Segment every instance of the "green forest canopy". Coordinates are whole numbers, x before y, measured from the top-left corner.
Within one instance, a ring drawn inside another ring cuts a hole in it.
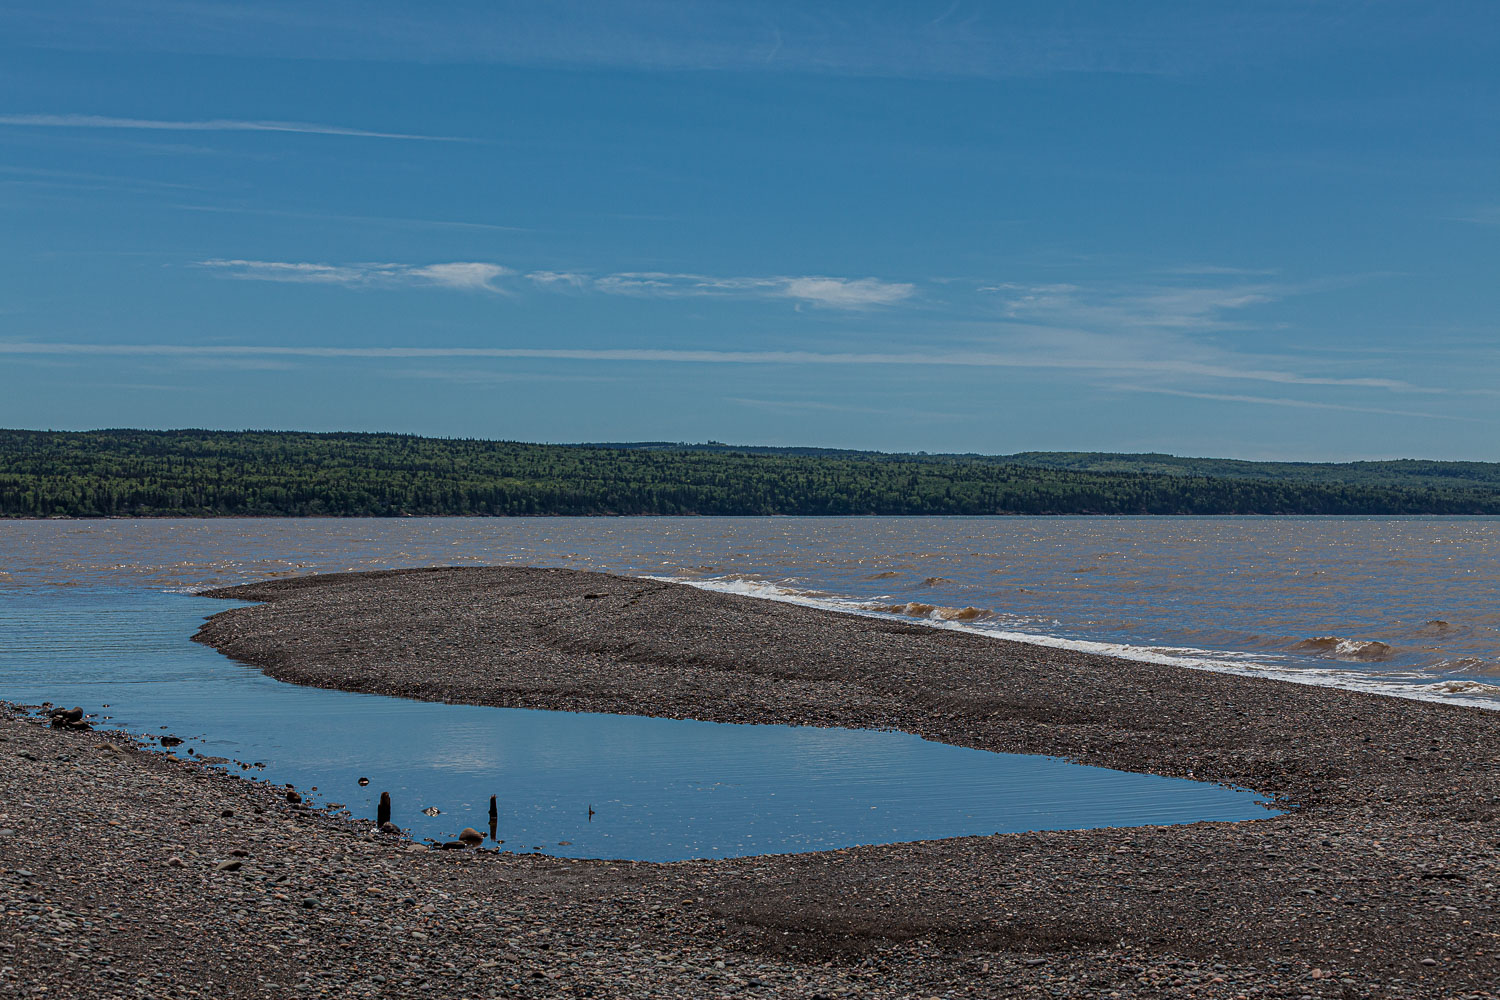
[[[560,445],[354,433],[99,430],[84,432],[0,430],[0,517],[189,516],[611,515],[1137,514],[1500,514],[1500,463],[1408,461],[1337,464],[1283,463],[1090,453],[1025,453],[1011,456],[937,455],[656,443]]]

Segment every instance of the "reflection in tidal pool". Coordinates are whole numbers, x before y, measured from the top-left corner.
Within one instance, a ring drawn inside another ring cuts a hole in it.
[[[489,831],[491,795],[495,797],[495,835],[507,851],[658,861],[818,850],[857,845],[1029,830],[1240,820],[1270,815],[1254,793],[1207,784],[1075,765],[1054,758],[991,753],[924,741],[909,734],[769,725],[757,726],[429,703],[285,685],[187,640],[204,617],[233,606],[226,602],[139,589],[16,587],[0,590],[0,699],[77,705],[109,717],[102,725],[186,739],[172,751],[265,764],[251,773],[277,783],[292,783],[319,803],[342,802],[354,815],[374,819],[381,792],[390,793],[393,821],[421,838],[452,839],[464,826]]]

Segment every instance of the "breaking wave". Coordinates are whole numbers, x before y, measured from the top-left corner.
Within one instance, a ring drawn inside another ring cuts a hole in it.
[[[922,618],[946,621],[974,621],[990,617],[991,611],[970,606],[959,608],[935,605],[918,602],[911,602],[904,604],[895,604],[891,605],[877,604],[865,605],[868,610],[917,618]]]
[[[906,604],[882,604],[739,576],[699,579],[657,575],[649,578],[716,592],[747,596],[850,614],[887,619],[897,617],[930,627],[967,631],[982,636],[1031,645],[1105,655],[1123,659],[1315,686],[1338,688],[1391,696],[1500,710],[1500,686],[1465,680],[1436,681],[1419,671],[1369,673],[1352,669],[1305,667],[1277,654],[1241,652],[1183,647],[1141,646],[1124,643],[1070,638],[1007,629],[996,613],[977,609],[940,609],[960,612],[975,611],[984,617],[962,618],[933,615],[941,606],[910,602]],[[1332,650],[1345,640],[1334,637],[1317,637],[1333,640]],[[1374,645],[1390,649],[1388,644],[1369,639]],[[913,616],[911,608],[931,610]],[[1350,662],[1373,662],[1366,658]]]
[[[1453,659],[1443,659],[1422,668],[1432,674],[1471,674],[1495,677],[1500,677],[1500,663],[1474,656],[1466,656]]]
[[[1387,643],[1377,640],[1355,640],[1332,636],[1323,636],[1303,640],[1290,647],[1291,651],[1323,656],[1341,660],[1357,662],[1379,662],[1390,658],[1393,648]]]
[[[1431,685],[1434,690],[1448,694],[1481,696],[1488,699],[1500,698],[1500,685],[1490,684],[1477,681],[1451,679]],[[1472,703],[1466,700],[1465,704]]]

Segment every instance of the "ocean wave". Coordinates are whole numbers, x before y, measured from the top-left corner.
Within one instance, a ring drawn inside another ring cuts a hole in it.
[[[1104,655],[1128,660],[1316,686],[1337,688],[1412,699],[1500,710],[1500,687],[1464,680],[1437,682],[1421,674],[1367,673],[1355,670],[1295,666],[1264,662],[1277,654],[1198,649],[1191,647],[1152,647],[1013,631],[992,623],[901,615],[923,626],[965,631],[985,637],[1031,645]],[[727,578],[695,579],[654,575],[649,578],[707,590],[801,605],[842,613],[883,618],[895,617],[869,600],[814,592],[770,583]]]
[[[1453,679],[1436,683],[1431,686],[1434,690],[1449,694],[1460,695],[1476,695],[1494,698],[1500,695],[1500,685],[1489,684],[1477,681],[1457,679]]]
[[[989,610],[968,606],[960,608],[935,605],[918,602],[909,602],[904,604],[875,604],[865,605],[868,610],[917,618],[933,619],[945,621],[974,621],[990,617],[993,613]]]
[[[1331,657],[1335,659],[1358,662],[1379,662],[1391,658],[1392,647],[1381,640],[1355,640],[1334,636],[1322,636],[1303,640],[1290,647],[1291,651]]]
[[[838,603],[837,598],[822,591],[790,587],[747,574],[734,574],[729,576],[703,579],[674,576],[648,575],[647,579],[682,584],[712,591],[775,600],[806,604],[810,606],[821,606],[825,603]]]
[[[1500,663],[1475,656],[1462,656],[1455,659],[1443,659],[1423,667],[1425,671],[1435,674],[1473,674],[1487,676],[1500,676]]]

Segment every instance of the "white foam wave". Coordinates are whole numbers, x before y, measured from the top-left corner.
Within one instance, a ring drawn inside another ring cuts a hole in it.
[[[887,620],[894,619],[921,626],[957,630],[1029,645],[1106,655],[1134,661],[1260,678],[1313,686],[1338,688],[1410,699],[1500,710],[1500,686],[1462,680],[1437,682],[1419,673],[1368,673],[1340,669],[1279,665],[1266,660],[1283,658],[1259,653],[1199,649],[1191,647],[1148,647],[1105,641],[1077,639],[1010,630],[997,625],[948,619],[936,616],[913,617],[880,609],[870,601],[835,595],[745,577],[696,579],[653,575],[653,579],[714,591]]]
[[[992,613],[986,609],[969,606],[953,607],[917,602],[910,602],[898,604],[885,604],[874,602],[864,605],[865,610],[883,612],[907,617],[924,618],[948,621],[975,621],[991,617]]]
[[[1433,684],[1432,687],[1443,692],[1453,694],[1479,695],[1491,698],[1500,697],[1500,685],[1490,684],[1477,681],[1457,679],[1450,679]]]
[[[1300,641],[1291,647],[1292,651],[1303,652],[1342,660],[1353,661],[1374,662],[1388,659],[1392,652],[1392,646],[1380,640],[1356,640],[1333,636],[1320,636]]]

